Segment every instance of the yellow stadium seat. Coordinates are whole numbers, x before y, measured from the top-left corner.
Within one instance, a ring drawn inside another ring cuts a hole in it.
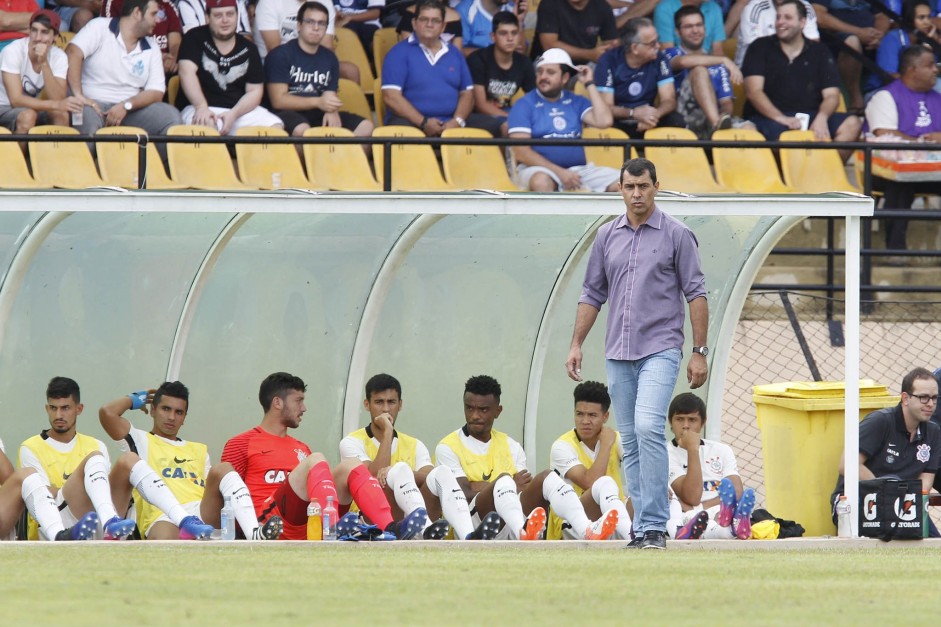
[[[54,45],[58,47],[63,50],[65,50],[70,42],[74,38],[75,34],[74,32],[64,31],[58,34],[54,41]]]
[[[586,161],[597,166],[605,166],[620,170],[626,159],[637,157],[632,146],[626,157],[624,150],[625,146],[585,146]],[[599,129],[585,126],[582,131],[582,139],[613,140],[626,143],[629,139],[628,135],[619,129],[615,128]]]
[[[334,36],[336,57],[341,61],[346,61],[356,65],[360,73],[360,86],[365,94],[371,94],[374,87],[375,77],[370,66],[367,55],[357,34],[349,28],[337,28]]]
[[[494,145],[443,145],[441,149],[442,163],[446,180],[455,189],[484,189],[500,191],[518,191],[521,189],[512,183],[506,168],[506,161],[501,148]],[[464,128],[446,129],[442,134],[442,138],[469,138],[492,139],[491,134],[482,129]]]
[[[294,145],[285,143],[257,144],[236,143],[236,153],[239,176],[242,182],[259,189],[274,189],[287,188],[308,189],[312,187],[305,174],[297,151]],[[288,133],[280,128],[255,126],[239,128],[236,133],[236,137],[288,137]]]
[[[385,104],[382,97],[381,78],[376,78],[374,84],[374,91],[373,95],[374,101],[374,107],[376,115],[376,121],[377,125],[383,125],[385,121],[386,111]]]
[[[0,170],[0,189],[27,189],[46,187],[32,178],[23,153],[17,141],[0,141],[0,162],[4,165]],[[11,135],[10,130],[0,126],[0,135]]]
[[[219,143],[214,144],[194,142],[172,143],[167,142],[167,146],[170,174],[174,181],[188,188],[217,191],[253,189],[237,179],[226,145]],[[193,125],[175,125],[167,131],[168,136],[211,137],[220,137],[218,131],[209,127]]]
[[[348,79],[340,78],[337,95],[342,100],[343,104],[340,110],[358,115],[372,122],[373,114],[366,97],[359,85]]]
[[[373,56],[377,78],[381,78],[382,70],[382,64],[386,55],[399,40],[399,36],[394,27],[388,27],[375,30],[373,38]]]
[[[744,84],[744,82],[737,84],[732,84],[733,98],[733,116],[741,118],[743,115],[744,109],[747,99]]]
[[[29,141],[28,147],[35,180],[45,187],[55,187],[69,189],[80,189],[105,185],[98,173],[86,142],[37,142]],[[48,125],[41,125],[30,129],[29,135],[79,135],[79,131],[68,127]]]
[[[442,177],[432,146],[413,144],[393,144],[391,151],[392,159],[392,182],[390,187],[391,191],[449,191],[454,190]],[[404,138],[425,138],[424,133],[415,127],[391,125],[377,127],[373,133],[373,137]],[[382,184],[384,169],[384,148],[382,144],[373,144],[372,149],[377,178]]]
[[[647,145],[645,149],[646,158],[650,160],[656,165],[658,178],[662,189],[693,194],[710,194],[727,193],[731,190],[717,183],[712,175],[711,168],[704,150],[698,147],[656,147]],[[683,141],[694,141],[698,139],[694,132],[683,128],[660,127],[645,131],[644,140]]]
[[[365,153],[360,145],[352,144],[308,144],[303,147],[308,179],[315,188],[323,188],[341,191],[362,192],[382,191],[382,187],[373,176]],[[331,127],[312,127],[304,133],[304,137],[354,137],[353,133],[347,129]]]
[[[728,58],[734,60],[737,49],[737,36],[732,36],[726,38],[723,42],[722,46],[724,55]]]
[[[712,141],[731,141],[753,143],[756,147],[714,148],[713,159],[717,179],[719,184],[742,193],[762,193],[775,194],[792,193],[796,191],[783,183],[778,172],[778,167],[771,149],[763,146],[764,138],[758,131],[750,129],[726,129],[714,131]]]
[[[178,95],[180,87],[180,80],[178,75],[174,75],[169,80],[167,84],[167,102],[176,107],[176,99]]]
[[[835,149],[813,149],[781,148],[780,153],[781,164],[785,183],[797,191],[803,193],[820,193],[832,191],[859,191],[848,181],[842,159]],[[780,142],[814,142],[814,131],[789,130],[781,133]]]
[[[96,136],[111,135],[125,135],[130,136],[126,142],[96,142],[96,149],[98,164],[102,179],[109,185],[133,189],[138,189],[138,143],[131,138],[146,133],[144,129],[126,126],[103,127],[96,132]],[[143,185],[147,189],[181,189],[184,187],[173,182],[167,175],[161,158],[154,144],[149,142],[146,148],[146,178]]]

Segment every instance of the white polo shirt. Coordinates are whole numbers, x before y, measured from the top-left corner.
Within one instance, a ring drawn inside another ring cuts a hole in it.
[[[70,41],[84,53],[82,75],[82,90],[85,97],[104,103],[119,103],[135,96],[143,90],[165,91],[165,78],[160,48],[152,37],[139,40],[134,49],[128,52],[119,32],[119,18],[94,18]]]
[[[24,37],[14,41],[4,48],[0,58],[0,72],[18,75],[23,86],[23,94],[37,98],[44,87],[44,78],[42,73],[34,70],[28,56],[29,37]],[[65,80],[68,68],[68,61],[64,52],[56,46],[50,46],[47,53],[48,60],[54,76]],[[10,100],[4,85],[0,80],[0,106],[10,106]]]

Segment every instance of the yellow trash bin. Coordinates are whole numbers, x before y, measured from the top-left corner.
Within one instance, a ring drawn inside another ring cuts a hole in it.
[[[799,522],[805,529],[808,536],[834,535],[835,531],[828,502],[836,483],[844,439],[844,410],[845,384],[841,381],[789,382],[753,386],[753,396],[762,443],[767,508],[774,516]],[[875,410],[895,405],[900,399],[889,394],[887,387],[870,380],[860,380],[860,419]]]

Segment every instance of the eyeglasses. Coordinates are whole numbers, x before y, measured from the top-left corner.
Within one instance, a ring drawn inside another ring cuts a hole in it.
[[[305,26],[310,26],[316,28],[326,28],[328,24],[328,21],[322,20],[304,19],[300,22]]]
[[[439,18],[421,16],[416,18],[416,21],[420,24],[426,25],[437,26],[443,23],[443,20]]]
[[[937,404],[939,397],[938,395],[931,395],[924,394],[920,395],[908,395],[919,400],[921,404],[926,405],[930,403]]]
[[[655,48],[659,46],[659,42],[658,39],[656,39],[650,42],[633,42],[640,46],[643,46],[651,48]]]

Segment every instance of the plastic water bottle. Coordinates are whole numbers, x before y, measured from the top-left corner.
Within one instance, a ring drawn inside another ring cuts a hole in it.
[[[835,510],[837,515],[838,527],[838,537],[851,537],[851,508],[846,496],[840,496]]]
[[[84,106],[81,111],[71,113],[71,123],[73,127],[80,127],[83,123],[83,112]]]
[[[324,524],[323,523],[321,507],[317,499],[312,499],[307,508],[307,540],[312,541],[319,541],[323,539]]]
[[[922,491],[922,503],[923,507],[922,516],[922,538],[929,538],[929,515],[928,511],[929,501],[929,491]]]
[[[224,505],[221,511],[220,519],[221,523],[221,540],[234,540],[236,535],[235,530],[235,514],[230,495],[224,498]]]
[[[337,538],[336,530],[337,516],[338,513],[336,508],[333,503],[333,496],[327,496],[327,504],[323,511],[323,529],[322,534],[323,540],[336,540]]]

